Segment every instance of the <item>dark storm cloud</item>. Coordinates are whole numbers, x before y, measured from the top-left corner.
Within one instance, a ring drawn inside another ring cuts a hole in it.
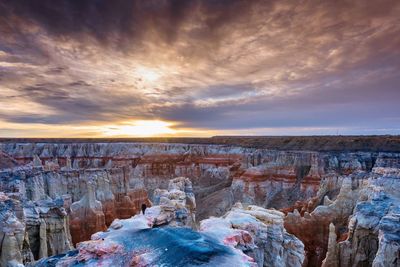
[[[66,36],[77,38],[83,38],[87,35],[92,35],[100,44],[118,44],[120,48],[127,46],[131,48],[133,40],[140,43],[149,31],[156,32],[158,39],[169,43],[175,41],[184,20],[191,16],[193,10],[200,9],[205,16],[204,20],[205,28],[192,32],[192,37],[201,39],[213,37],[219,37],[214,34],[223,25],[227,25],[232,20],[237,19],[239,11],[242,17],[256,1],[235,0],[209,1],[183,0],[158,0],[134,1],[118,0],[114,1],[102,0],[98,1],[88,0],[73,1],[69,0],[16,0],[14,1],[2,1],[1,5],[0,14],[3,18],[8,19],[15,16],[36,22],[50,34],[61,37]]]
[[[400,2],[392,0],[376,1],[303,1],[221,0],[171,1],[165,0],[130,1],[58,0],[0,0],[0,122],[57,124],[74,123],[78,124],[123,121],[138,119],[160,119],[176,121],[181,127],[222,129],[300,127],[343,127],[396,128],[400,115],[399,99],[400,45]],[[23,105],[31,105],[32,109],[22,109]]]

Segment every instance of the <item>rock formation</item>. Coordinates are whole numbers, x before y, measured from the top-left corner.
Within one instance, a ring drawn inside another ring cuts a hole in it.
[[[196,203],[191,181],[187,178],[183,177],[178,177],[170,180],[168,190],[156,189],[154,193],[154,206],[146,210],[145,215],[152,224],[153,225],[163,225],[167,224],[171,226],[191,227],[195,227],[196,220],[195,222]]]
[[[327,190],[321,186],[320,194],[313,199],[323,199],[322,203],[313,210],[301,213],[297,210],[288,213],[285,219],[285,228],[304,242],[307,253],[307,266],[320,266],[325,257],[323,266],[372,266],[373,262],[378,262],[381,258],[377,252],[380,247],[379,240],[382,240],[382,246],[388,243],[391,250],[396,250],[398,243],[399,232],[391,229],[397,227],[395,223],[400,200],[400,194],[394,189],[400,184],[400,169],[392,167],[398,165],[398,160],[380,164],[387,167],[374,167],[371,172],[360,172],[345,176],[337,180],[341,186],[340,191],[333,201],[326,196]],[[392,234],[386,235],[379,229],[384,217],[388,220]],[[392,256],[394,263],[398,256]]]
[[[70,226],[73,239],[75,243],[82,241],[88,240],[93,233],[106,230],[105,220],[105,216],[103,210],[101,202],[96,199],[93,182],[89,180],[87,183],[87,192],[80,201],[73,203],[70,208],[71,212],[70,216],[71,218],[71,222]]]
[[[3,169],[13,168],[19,165],[19,163],[13,158],[9,155],[3,151],[0,150],[0,170]]]
[[[356,263],[361,251],[352,243],[349,219],[361,216],[354,213],[361,202],[376,203],[368,192],[382,186],[384,194],[394,203],[399,199],[396,176],[400,167],[400,153],[371,152],[311,151],[282,151],[240,146],[157,143],[60,143],[26,143],[7,142],[0,144],[0,189],[8,198],[7,203],[16,202],[3,210],[15,211],[13,216],[23,227],[15,227],[14,239],[6,241],[19,251],[13,254],[17,262],[24,263],[43,256],[49,256],[69,249],[70,245],[87,239],[96,231],[103,230],[117,218],[126,219],[140,212],[141,204],[154,204],[159,208],[149,208],[146,216],[159,209],[152,218],[160,216],[155,224],[196,227],[193,221],[205,219],[211,216],[224,216],[238,200],[246,207],[256,205],[265,208],[280,209],[284,214],[284,225],[289,236],[294,235],[304,243],[305,256],[304,265],[319,266],[326,257],[325,264],[337,261],[337,255],[343,245],[352,250],[348,257],[350,264]],[[379,225],[368,230],[373,241],[379,245],[371,251],[368,263],[388,265],[387,259],[395,262],[398,231],[392,229],[397,217],[395,209],[391,209],[381,217]],[[191,194],[189,184],[182,178],[170,187],[170,178],[185,177],[191,181]],[[253,250],[251,257],[261,259],[260,250]],[[8,229],[2,222],[0,232],[2,233]],[[67,227],[70,227],[73,242],[65,242],[71,238]],[[196,198],[196,205],[190,200],[193,194]],[[21,231],[25,232],[23,240],[21,248]],[[85,226],[83,217],[91,223]],[[358,228],[355,224],[356,234],[361,233]],[[276,232],[280,233],[283,228],[277,227]],[[78,234],[83,229],[84,235]]]
[[[159,228],[151,228],[145,216],[141,215],[137,215],[132,218],[123,220],[113,223],[107,232],[100,232],[93,235],[91,240],[83,242],[78,244],[77,249],[62,255],[41,260],[33,266],[42,267],[51,265],[64,266],[86,265],[97,266],[186,266],[193,263],[197,266],[223,266],[230,267],[234,262],[236,267],[256,266],[252,259],[243,254],[240,250],[233,249],[204,234],[196,232],[188,228],[165,227]]]
[[[377,173],[384,176],[374,177],[369,179],[361,192],[353,213],[349,219],[347,227],[348,231],[345,235],[345,240],[340,240],[337,243],[335,227],[331,224],[329,243],[327,256],[323,264],[324,267],[353,266],[398,266],[400,262],[400,194],[392,189],[396,187],[400,186],[400,174],[399,170],[393,172],[393,169],[389,170],[380,169],[376,169],[373,173]]]
[[[31,163],[37,154],[42,162],[49,162],[47,169],[51,169],[62,177],[66,184],[70,184],[72,176],[81,181],[79,170],[102,172],[109,178],[114,196],[122,200],[124,197],[117,197],[118,194],[126,195],[127,184],[131,190],[144,189],[152,200],[154,190],[158,188],[166,189],[170,178],[182,176],[190,178],[193,184],[193,188],[199,202],[197,217],[203,218],[215,212],[224,213],[237,201],[249,204],[254,204],[277,208],[285,208],[293,205],[298,201],[305,201],[316,194],[321,180],[328,176],[336,176],[350,173],[360,170],[369,171],[375,163],[386,158],[399,157],[394,153],[375,153],[367,152],[339,153],[300,151],[276,151],[261,149],[212,145],[167,144],[157,143],[38,143],[5,143],[0,145],[0,149],[12,157],[20,164]],[[227,201],[210,212],[210,205],[202,206],[212,193],[216,199],[224,200],[219,195],[232,196],[232,201]],[[70,192],[74,201],[78,201],[84,194],[77,192]],[[57,171],[57,163],[62,170]]]
[[[213,217],[202,221],[200,225],[200,231],[210,234],[225,244],[239,249],[251,257],[257,262],[258,266],[296,266],[301,267],[304,260],[304,246],[302,242],[294,236],[287,233],[283,225],[284,213],[274,210],[269,210],[255,206],[249,206],[245,208],[238,202],[232,209],[221,218]]]
[[[379,230],[379,247],[373,262],[372,267],[378,267],[389,266],[391,267],[398,266],[400,262],[400,257],[399,253],[400,249],[400,231],[399,233],[400,225],[400,213],[399,204],[395,204],[397,205],[394,207],[380,220],[378,228]]]
[[[1,253],[0,260],[1,266],[13,266],[13,265],[31,262],[36,259],[65,252],[72,249],[71,238],[69,232],[69,226],[67,214],[64,209],[62,199],[55,201],[50,199],[40,201],[35,203],[31,202],[27,203],[23,207],[18,194],[5,194],[0,192],[0,236],[2,241],[0,247]]]
[[[24,208],[25,221],[29,239],[30,248],[35,259],[66,252],[72,248],[69,219],[68,215],[64,207],[65,203],[64,199],[60,198],[55,200],[48,199],[39,201],[35,203],[27,203]]]
[[[286,232],[283,226],[284,213],[274,210],[269,210],[255,206],[244,208],[239,202],[230,211],[221,218],[212,217],[200,222],[200,234],[190,230],[185,226],[194,226],[194,215],[196,203],[189,178],[180,177],[170,180],[168,190],[155,190],[155,205],[147,209],[145,213],[123,220],[116,219],[111,225],[107,232],[99,232],[92,235],[91,240],[82,242],[77,245],[78,251],[72,251],[59,256],[39,261],[35,266],[45,266],[49,263],[56,263],[61,266],[71,266],[76,263],[84,264],[90,262],[89,264],[122,266],[128,263],[132,266],[150,266],[154,264],[169,266],[184,266],[191,264],[213,266],[244,266],[301,266],[304,259],[304,247],[301,241]],[[161,249],[162,253],[157,253]]]
[[[329,225],[333,222],[336,226],[345,227],[347,224],[347,220],[352,213],[358,198],[358,187],[354,187],[354,184],[359,182],[346,177],[343,181],[340,191],[335,201],[326,203],[328,205],[322,205],[318,206],[310,213],[306,211],[302,216],[296,208],[293,212],[288,213],[285,219],[285,227],[289,233],[291,233],[298,237],[305,245],[307,253],[307,263],[311,266],[319,266],[324,258],[327,248],[329,233]]]
[[[24,216],[21,204],[18,200],[11,198],[0,191],[0,240],[2,240],[0,247],[0,266],[18,266],[18,264],[22,264],[25,260],[29,261],[33,260],[33,256],[29,248],[28,236],[26,231],[26,227],[24,223]]]

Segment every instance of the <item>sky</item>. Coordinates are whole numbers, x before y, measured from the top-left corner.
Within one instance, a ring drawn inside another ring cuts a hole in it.
[[[103,0],[0,0],[0,137],[131,137],[156,136],[268,135],[400,134],[400,0],[346,1],[328,1],[184,0],[145,0],[141,1]]]

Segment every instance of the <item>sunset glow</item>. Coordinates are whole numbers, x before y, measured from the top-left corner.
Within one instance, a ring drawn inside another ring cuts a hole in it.
[[[103,132],[104,136],[115,137],[128,137],[133,136],[144,137],[148,136],[149,137],[167,135],[173,135],[176,131],[170,128],[173,124],[172,123],[156,120],[140,120],[120,125],[105,126]]]
[[[140,77],[146,81],[150,82],[154,82],[158,80],[161,76],[161,74],[154,69],[143,67],[138,67],[135,72],[138,77]]]
[[[83,1],[60,0],[62,4],[52,1],[32,1],[20,0],[0,4],[0,136],[8,137],[23,136],[28,137],[61,135],[65,137],[94,136],[210,136],[214,134],[272,135],[392,134],[400,134],[400,74],[400,1],[388,0],[383,4],[379,1],[358,2],[308,1],[296,4],[291,1],[202,1]]]

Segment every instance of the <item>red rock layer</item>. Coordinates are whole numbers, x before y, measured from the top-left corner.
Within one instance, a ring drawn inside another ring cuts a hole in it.
[[[240,178],[242,180],[246,182],[253,182],[272,181],[290,183],[296,183],[300,178],[302,183],[303,184],[307,184],[312,186],[314,185],[318,188],[320,183],[321,177],[317,175],[303,175],[299,173],[295,170],[288,168],[278,168],[270,167],[272,168],[259,169],[255,168],[246,170]]]
[[[228,167],[240,161],[242,157],[238,155],[233,155],[229,154],[219,155],[195,156],[191,155],[182,155],[160,154],[153,155],[140,157],[141,158],[137,163],[137,167],[144,166],[144,171],[143,176],[146,177],[155,177],[154,176],[171,178],[175,176],[178,171],[180,176],[191,177],[200,177],[202,173],[202,165],[208,165],[212,167]]]
[[[73,203],[70,208],[71,211],[70,216],[70,229],[72,240],[74,244],[78,243],[82,241],[89,240],[92,234],[99,231],[105,231],[107,228],[105,222],[105,216],[103,211],[103,207],[100,201],[96,200],[94,188],[94,183],[88,180],[87,184],[87,193],[83,196],[81,200]]]
[[[247,203],[250,198],[252,202],[261,205],[266,205],[267,207],[282,208],[288,208],[288,212],[292,210],[290,207],[296,205],[294,201],[303,201],[316,195],[320,186],[321,179],[320,174],[310,171],[310,166],[274,166],[263,165],[247,169],[240,177],[235,177],[233,181],[233,187],[236,197]],[[299,202],[297,206],[306,205]]]
[[[123,194],[117,195],[115,207],[116,205],[116,210],[117,218],[122,219],[126,219],[131,217],[136,214],[140,213],[142,204],[146,204],[147,208],[151,206],[151,203],[148,198],[147,192],[143,189],[139,189],[137,190],[133,190],[128,193],[128,195],[121,195]]]
[[[116,208],[116,202],[114,201],[105,201],[107,202],[102,202],[103,211],[105,223],[106,226],[109,226],[112,222],[114,219],[119,218],[118,214],[118,210]]]
[[[19,165],[18,161],[17,161],[12,157],[6,153],[0,150],[0,169],[12,168],[17,166]]]
[[[290,212],[294,212],[294,210],[295,210],[299,211],[301,216],[304,216],[305,211],[306,212],[311,213],[319,203],[320,202],[320,198],[318,197],[314,197],[309,200],[303,201],[296,201],[294,205],[292,206],[280,209],[280,211],[285,212],[283,213],[287,214]]]
[[[127,194],[117,194],[115,201],[107,201],[102,203],[102,209],[95,208],[93,205],[79,207],[79,209],[71,212],[71,217],[70,228],[72,240],[74,244],[90,239],[91,235],[99,231],[104,231],[116,218],[121,219],[126,219],[131,217],[141,211],[141,205],[146,204],[148,208],[152,205],[148,198],[147,193],[144,189],[139,190],[133,190]]]
[[[85,209],[75,215],[70,216],[72,217],[70,224],[70,229],[72,240],[75,245],[80,242],[84,241],[89,240],[92,234],[101,231],[105,231],[107,228],[105,224],[105,217],[102,211],[87,209]]]
[[[285,228],[289,233],[294,235],[302,241],[305,246],[306,257],[306,261],[304,266],[309,266],[316,267],[321,265],[321,263],[325,257],[327,249],[327,245],[329,233],[329,225],[332,219],[328,217],[327,218],[320,217],[316,218],[311,218],[308,220],[303,220],[299,222],[294,224],[286,220],[284,224]]]
[[[329,232],[329,226],[332,222],[336,228],[336,233],[339,237],[346,232],[349,217],[353,212],[356,203],[359,197],[360,186],[363,182],[363,178],[358,180],[352,177],[342,181],[339,193],[334,201],[324,199],[324,204],[313,208],[321,201],[321,197],[325,195],[325,193],[317,197],[310,199],[306,207],[300,205],[303,214],[300,214],[296,208],[293,213],[288,213],[284,220],[284,226],[288,233],[293,234],[301,240],[305,247],[307,261],[304,266],[316,267],[320,266],[326,255],[328,246]],[[337,179],[335,179],[324,186],[331,188]],[[338,239],[344,238],[344,235]],[[322,192],[325,189],[321,188]],[[310,214],[311,209],[313,209]]]

